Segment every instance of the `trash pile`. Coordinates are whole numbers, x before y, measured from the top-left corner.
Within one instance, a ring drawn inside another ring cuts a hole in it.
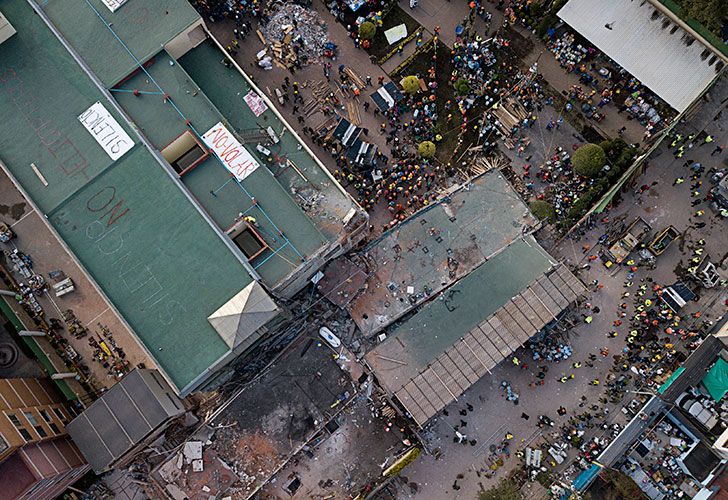
[[[571,357],[573,353],[571,346],[561,343],[550,345],[532,345],[533,355],[533,361],[539,361],[543,360],[551,362],[554,361],[558,363]]]
[[[540,361],[558,362],[570,358],[573,354],[573,348],[568,344],[558,340],[557,336],[545,331],[542,331],[529,341],[528,346],[533,352],[533,361]]]
[[[502,391],[506,393],[506,400],[514,402],[515,405],[518,405],[519,399],[519,394],[512,390],[511,386],[509,382],[504,380],[501,384]]]
[[[566,68],[570,71],[577,67],[592,49],[584,47],[580,44],[575,44],[575,40],[574,35],[570,33],[566,33],[565,35],[551,43],[548,44],[548,48],[554,55],[562,67]]]
[[[261,29],[258,34],[264,44],[269,45],[273,56],[279,65],[289,69],[293,66],[300,67],[319,62],[319,57],[323,54],[328,42],[327,27],[316,11],[291,3],[275,4],[269,15],[269,21]]]

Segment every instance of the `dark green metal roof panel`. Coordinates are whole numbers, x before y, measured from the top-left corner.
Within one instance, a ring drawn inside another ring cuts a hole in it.
[[[102,96],[72,58],[56,40],[38,16],[33,15],[27,3],[19,1],[4,1],[1,6],[4,14],[18,32],[3,43],[0,53],[0,119],[3,123],[0,138],[0,156],[43,212],[47,213],[111,164],[111,159],[78,120],[78,116]],[[49,184],[44,185],[31,167],[32,162]],[[123,120],[106,106],[121,125]]]
[[[538,245],[531,236],[517,240],[426,305],[392,333],[417,352],[412,354],[424,367],[477,325],[490,316],[550,268],[553,264],[547,253]]]
[[[150,162],[148,153],[140,147],[118,161],[116,165],[79,192],[49,219],[108,295],[176,385],[181,389],[228,351],[228,347],[205,319],[252,280],[249,275],[162,169]]]
[[[205,318],[252,281],[244,267],[151,153],[138,143],[115,163],[78,120],[78,115],[99,100],[133,138],[130,128],[101,94],[25,0],[3,0],[1,8],[18,33],[3,43],[0,53],[0,158],[63,238],[66,244],[125,318],[178,389],[184,389],[229,350]],[[67,169],[78,156],[84,158],[84,168],[72,172]],[[45,187],[29,164],[34,163],[48,183]],[[118,11],[142,4],[136,0],[131,0]],[[84,3],[70,0],[68,5]],[[155,0],[150,5],[166,4]],[[64,3],[51,0],[48,5]]]
[[[100,0],[48,0],[39,2],[43,9],[82,58],[109,88],[136,70],[137,66],[127,49],[139,60],[143,62],[156,53],[168,42],[199,19],[199,15],[188,2],[181,0],[129,0],[116,11],[112,13]],[[125,45],[119,42],[107,25],[108,23]]]

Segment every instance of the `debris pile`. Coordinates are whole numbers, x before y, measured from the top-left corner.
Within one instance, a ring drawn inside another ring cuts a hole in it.
[[[269,45],[276,62],[283,67],[288,68],[295,66],[300,67],[319,62],[319,58],[323,53],[328,40],[326,23],[321,19],[316,11],[291,3],[277,4],[269,15],[270,19],[266,25],[262,26],[259,35],[264,44]]]
[[[532,350],[533,354],[532,359],[536,361],[560,362],[569,358],[573,355],[573,350],[570,345],[554,338],[554,336],[542,333],[536,336],[529,342],[528,347]]]
[[[501,390],[505,393],[507,401],[512,401],[517,406],[519,402],[519,394],[512,390],[512,388],[509,382],[505,380],[501,382]]]

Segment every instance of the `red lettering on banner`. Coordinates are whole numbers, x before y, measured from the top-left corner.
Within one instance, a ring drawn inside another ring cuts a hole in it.
[[[209,148],[214,152],[229,171],[240,180],[253,171],[259,166],[250,154],[223,125],[219,124],[204,134],[203,139]]]
[[[87,181],[89,178],[85,170],[90,166],[88,160],[83,156],[70,138],[57,127],[51,118],[40,115],[42,107],[35,97],[25,85],[13,68],[7,68],[0,76],[0,85],[8,96],[13,102],[20,113],[33,129],[41,144],[53,158],[57,160],[57,165],[66,176],[71,177],[81,173]],[[60,151],[66,151],[61,156]]]

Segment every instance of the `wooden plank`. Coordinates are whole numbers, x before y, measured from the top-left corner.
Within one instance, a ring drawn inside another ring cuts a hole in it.
[[[348,114],[349,120],[353,125],[358,126],[362,123],[360,117],[357,103],[352,101],[348,101],[350,102],[346,102],[346,107]]]
[[[351,68],[347,67],[344,69],[344,73],[348,75],[352,81],[356,84],[359,89],[362,90],[366,85],[365,81],[355,72],[351,69]]]
[[[260,30],[256,30],[256,33],[258,37],[263,45],[267,46],[267,42],[263,34]]]

